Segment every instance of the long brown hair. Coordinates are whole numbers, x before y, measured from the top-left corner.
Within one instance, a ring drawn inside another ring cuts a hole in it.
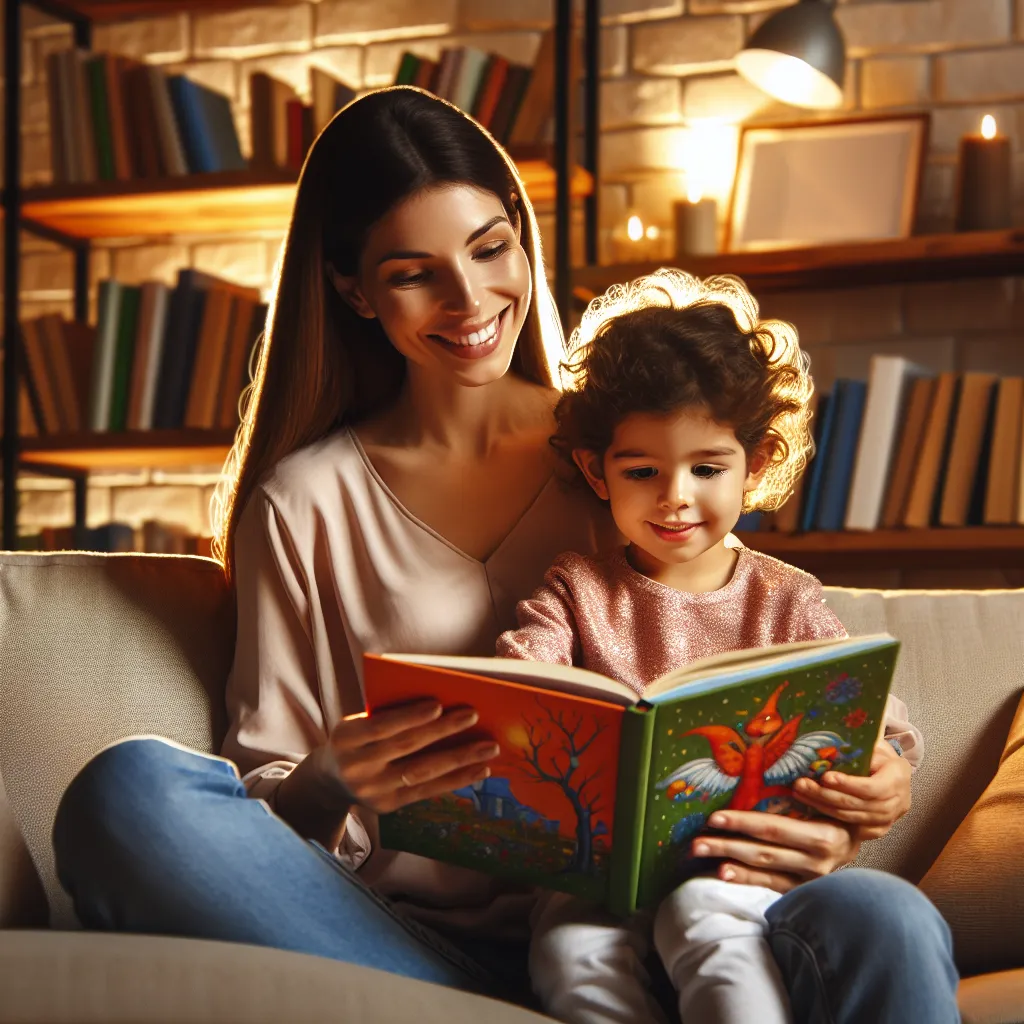
[[[511,364],[511,370],[534,382],[558,387],[558,363],[564,356],[564,343],[544,273],[535,216],[516,169],[504,151],[484,129],[454,106],[413,87],[394,87],[373,92],[353,102],[335,116],[313,144],[301,173],[288,233],[278,266],[265,332],[256,349],[252,381],[241,401],[241,423],[211,505],[215,552],[230,580],[233,566],[233,536],[240,515],[264,475],[285,456],[389,405],[397,398],[405,377],[406,361],[389,342],[378,321],[360,318],[342,299],[326,278],[328,262],[342,275],[355,275],[368,232],[395,204],[427,186],[442,183],[471,185],[497,195],[512,223],[520,227],[522,244],[530,263],[534,295]]]

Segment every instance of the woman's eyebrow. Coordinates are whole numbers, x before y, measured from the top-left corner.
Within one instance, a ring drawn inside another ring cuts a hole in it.
[[[378,267],[389,260],[423,259],[429,258],[433,255],[427,252],[419,251],[396,250],[385,253],[378,261]],[[497,215],[483,225],[472,232],[466,240],[465,245],[468,246],[487,232],[498,223],[507,222],[507,218],[503,215]]]

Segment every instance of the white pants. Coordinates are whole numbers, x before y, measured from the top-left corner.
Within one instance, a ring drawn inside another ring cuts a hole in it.
[[[678,994],[680,1016],[684,1024],[790,1024],[789,1001],[780,974],[765,938],[765,911],[780,895],[772,890],[700,877],[685,882],[660,904],[653,922],[653,943]],[[643,966],[650,945],[650,917],[640,914],[624,922],[562,894],[548,894],[535,917],[530,953],[530,973],[533,986],[546,1013],[570,1024],[665,1024],[666,1017],[650,993],[649,978]]]

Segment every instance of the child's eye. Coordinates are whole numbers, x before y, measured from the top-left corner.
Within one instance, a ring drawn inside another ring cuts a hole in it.
[[[640,467],[624,471],[624,475],[627,479],[638,480],[645,480],[650,479],[657,475],[657,470],[653,467]]]
[[[727,471],[722,467],[716,467],[709,465],[700,465],[694,467],[692,471],[695,476],[702,479],[711,479]]]

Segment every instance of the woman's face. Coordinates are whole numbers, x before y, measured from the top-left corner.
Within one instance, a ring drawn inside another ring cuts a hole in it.
[[[358,278],[336,280],[359,315],[377,318],[394,346],[407,360],[431,372],[454,375],[462,385],[477,386],[494,381],[506,373],[531,300],[531,268],[516,230],[495,194],[464,185],[430,187],[401,202],[372,227],[362,255]]]

